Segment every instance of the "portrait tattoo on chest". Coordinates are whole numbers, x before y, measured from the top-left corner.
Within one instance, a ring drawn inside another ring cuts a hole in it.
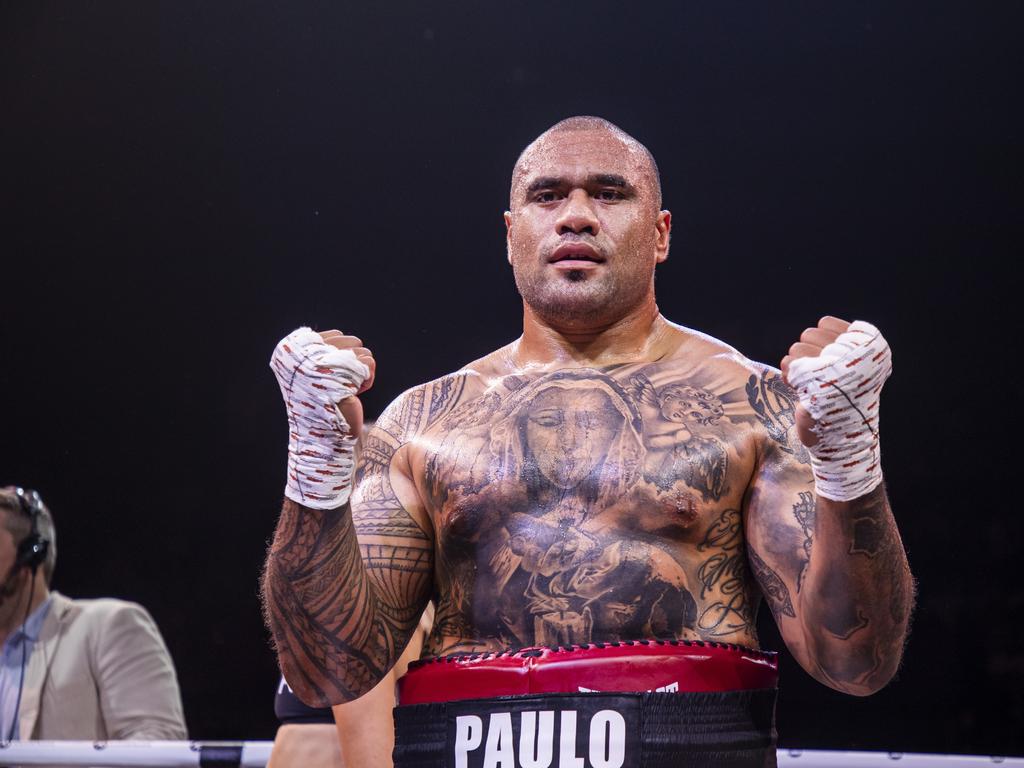
[[[556,371],[539,376],[508,376],[449,410],[426,434],[425,485],[438,536],[438,603],[434,637],[459,638],[436,651],[472,649],[496,642],[510,646],[563,644],[644,637],[672,638],[745,636],[752,632],[740,514],[735,508],[713,511],[727,500],[736,508],[741,500],[752,454],[745,445],[755,420],[744,387],[698,372],[684,378],[667,366],[651,365]]]

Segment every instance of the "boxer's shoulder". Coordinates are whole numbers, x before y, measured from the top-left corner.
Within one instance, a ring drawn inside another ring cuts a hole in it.
[[[412,442],[465,402],[478,397],[493,383],[493,366],[484,358],[455,371],[407,389],[391,402],[376,421],[374,432],[397,446]]]
[[[746,432],[761,446],[760,450],[778,450],[796,455],[801,462],[806,458],[801,446],[795,443],[794,427],[797,396],[793,389],[787,384],[778,368],[752,359],[734,347],[708,334],[673,324],[672,331],[679,341],[667,356],[645,369],[645,373],[656,372],[649,376],[659,390],[666,382],[675,381],[684,386],[708,392],[719,400],[726,421]]]
[[[643,371],[658,372],[662,378],[669,377],[685,383],[700,383],[715,390],[718,395],[728,395],[728,399],[733,405],[731,411],[736,413],[743,398],[736,398],[736,390],[744,391],[752,379],[778,379],[781,385],[781,377],[778,370],[750,358],[731,345],[706,333],[669,322],[671,339],[667,352],[642,367]]]

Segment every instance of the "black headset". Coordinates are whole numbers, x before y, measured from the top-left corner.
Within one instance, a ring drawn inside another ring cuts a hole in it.
[[[15,487],[13,491],[18,500],[21,512],[29,518],[31,526],[30,531],[18,545],[15,561],[4,582],[4,589],[19,569],[24,567],[31,570],[33,588],[38,568],[45,562],[51,542],[39,532],[39,519],[43,509],[43,503],[38,491]],[[25,682],[25,672],[27,636],[22,634],[21,676],[15,706],[16,715],[11,721],[10,730],[6,736],[7,743],[13,740]],[[29,599],[22,625],[28,620],[32,587],[30,587]]]
[[[14,569],[27,566],[34,574],[45,561],[49,550],[50,542],[39,532],[39,518],[42,513],[43,505],[42,499],[37,491],[16,487],[13,492],[17,496],[21,511],[29,518],[31,527],[30,531],[18,545]]]

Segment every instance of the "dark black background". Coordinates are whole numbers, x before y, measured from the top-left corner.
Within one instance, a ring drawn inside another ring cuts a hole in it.
[[[580,113],[606,116],[646,143],[658,158],[674,223],[671,259],[658,270],[659,304],[669,318],[721,337],[754,358],[776,362],[803,328],[825,313],[872,320],[886,332],[897,366],[883,399],[884,456],[890,491],[921,594],[905,666],[890,688],[867,700],[845,697],[815,684],[786,657],[778,720],[782,746],[1024,754],[1024,657],[1018,632],[1024,594],[1018,574],[1021,525],[1016,494],[1018,295],[1010,266],[1019,254],[1021,5],[1007,2],[569,3],[136,2],[0,3],[0,311],[2,315],[0,482],[39,487],[58,519],[61,552],[54,586],[73,596],[115,595],[140,601],[154,613],[178,664],[191,734],[201,738],[270,738],[276,671],[258,609],[257,577],[282,495],[286,431],[283,410],[267,361],[276,339],[301,323],[359,332],[380,359],[378,385],[365,399],[372,415],[405,388],[457,367],[518,335],[521,309],[505,259],[502,220],[511,165],[521,147],[558,118]],[[765,611],[762,642],[780,646]]]

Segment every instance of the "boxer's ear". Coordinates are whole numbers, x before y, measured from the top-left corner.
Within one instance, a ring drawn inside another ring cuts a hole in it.
[[[503,215],[506,227],[506,236],[507,246],[511,245],[510,244],[510,233],[512,222],[512,215],[510,211],[505,211]],[[511,266],[511,250],[507,247],[507,261]]]
[[[667,260],[669,251],[671,227],[671,212],[667,210],[661,210],[656,218],[655,225],[657,232],[655,249],[656,259],[656,263],[661,263]]]

